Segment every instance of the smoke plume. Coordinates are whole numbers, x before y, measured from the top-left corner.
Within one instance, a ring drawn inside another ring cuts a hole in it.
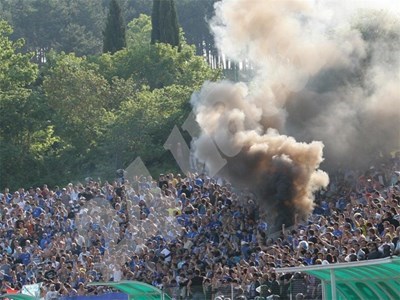
[[[395,1],[303,1],[236,0],[216,2],[215,15],[210,24],[219,50],[230,60],[237,63],[247,61],[253,68],[255,75],[249,83],[213,82],[205,83],[200,92],[194,95],[191,101],[202,133],[194,143],[196,157],[205,163],[211,174],[219,173],[237,184],[250,188],[257,194],[261,204],[275,214],[277,223],[291,223],[296,213],[305,216],[313,209],[313,192],[328,184],[328,174],[318,169],[323,160],[322,151],[325,145],[326,168],[342,164],[353,167],[365,167],[379,154],[385,154],[400,147],[400,67],[400,4]],[[221,156],[225,163],[223,168],[214,168],[221,165]],[[219,155],[215,153],[215,144],[219,150]]]

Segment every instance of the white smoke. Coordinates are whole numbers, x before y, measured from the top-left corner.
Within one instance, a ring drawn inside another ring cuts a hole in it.
[[[205,83],[201,91],[191,99],[202,134],[194,143],[197,157],[205,162],[209,169],[213,169],[215,154],[208,146],[212,139],[228,162],[222,173],[234,181],[248,184],[253,181],[265,186],[265,175],[270,176],[278,172],[276,160],[284,162],[286,175],[290,174],[292,195],[286,195],[287,208],[294,203],[300,213],[307,214],[312,208],[312,192],[327,184],[327,175],[318,169],[322,160],[322,147],[324,142],[329,163],[344,162],[362,163],[379,153],[393,150],[400,145],[400,95],[398,85],[400,77],[399,66],[400,32],[399,17],[400,7],[397,1],[278,1],[236,0],[216,2],[215,15],[210,25],[218,48],[228,59],[239,62],[247,59],[254,68],[256,74],[249,84],[224,82],[214,83]],[[269,198],[265,193],[279,194],[270,189],[262,190],[263,197]],[[244,174],[254,177],[248,181],[243,178]],[[241,166],[241,173],[233,166]]]

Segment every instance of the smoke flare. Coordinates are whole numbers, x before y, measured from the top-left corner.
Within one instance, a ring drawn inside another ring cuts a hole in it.
[[[369,2],[365,1],[262,1],[237,0],[216,2],[215,8],[216,14],[210,24],[219,50],[233,62],[248,61],[256,74],[248,84],[231,82],[205,83],[199,93],[193,95],[191,102],[201,131],[200,137],[193,143],[196,156],[205,163],[209,171],[213,174],[218,172],[235,183],[252,189],[258,196],[261,205],[275,215],[277,224],[293,222],[294,215],[306,216],[313,208],[313,192],[328,184],[328,177],[326,173],[318,169],[322,161],[323,142],[326,146],[326,167],[343,163],[357,168],[369,163],[378,153],[396,150],[400,145],[400,97],[399,84],[400,40],[399,3],[394,1]],[[215,144],[226,161],[223,169],[215,169],[217,155],[210,149],[210,140]]]

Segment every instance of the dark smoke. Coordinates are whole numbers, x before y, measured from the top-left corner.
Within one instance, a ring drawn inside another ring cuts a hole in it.
[[[246,86],[242,84],[233,84],[229,82],[206,83],[199,93],[193,95],[192,100],[197,121],[201,128],[202,132],[200,136],[194,143],[196,154],[198,159],[205,162],[210,174],[218,173],[231,181],[240,187],[247,188],[254,192],[257,196],[262,208],[267,209],[269,217],[274,215],[276,224],[284,222],[288,226],[292,224],[296,213],[303,218],[313,209],[313,192],[328,184],[328,175],[317,168],[322,161],[322,152],[323,146],[321,142],[302,143],[296,142],[294,138],[281,134],[273,128],[264,129],[260,124],[263,112],[248,92]],[[215,152],[215,144],[220,152]]]
[[[201,91],[192,98],[196,120],[201,128],[201,135],[194,143],[197,158],[204,161],[211,175],[218,173],[226,177],[236,184],[250,188],[256,193],[262,206],[275,216],[276,224],[291,224],[296,213],[303,217],[310,213],[313,207],[313,192],[328,184],[328,175],[319,169],[323,160],[322,150],[325,143],[326,167],[344,164],[349,167],[367,167],[380,152],[390,152],[400,147],[400,58],[400,40],[399,3],[394,1],[367,2],[363,1],[281,1],[236,0],[217,2],[216,15],[211,24],[218,47],[225,56],[236,62],[247,60],[254,66],[256,75],[249,84],[224,82],[214,83],[205,83]],[[216,144],[220,153],[214,153]]]
[[[294,183],[296,178],[300,176],[288,161],[280,157],[265,157],[264,153],[260,152],[250,155],[248,149],[244,150],[228,163],[226,167],[221,173],[226,176],[233,179],[241,187],[248,189],[258,196],[259,203],[261,204],[261,209],[267,211],[270,219],[274,219],[276,224],[286,223],[286,225],[290,226],[296,211],[293,207],[292,198],[293,200],[297,193]],[[304,209],[308,210],[310,208],[306,207]]]

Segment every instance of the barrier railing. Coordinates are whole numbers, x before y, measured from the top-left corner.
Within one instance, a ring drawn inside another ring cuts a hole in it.
[[[297,299],[318,300],[322,299],[322,287],[321,282],[314,277],[307,275],[304,273],[297,273],[295,274],[285,275],[280,278],[274,286],[271,282],[244,284],[234,283],[218,283],[218,286],[212,285],[203,285],[203,291],[199,293],[190,293],[186,286],[184,287],[178,288],[174,295],[170,295],[172,299],[179,300],[189,300],[193,299],[200,300],[255,300],[282,299],[292,300]],[[275,298],[271,295],[280,296]]]

